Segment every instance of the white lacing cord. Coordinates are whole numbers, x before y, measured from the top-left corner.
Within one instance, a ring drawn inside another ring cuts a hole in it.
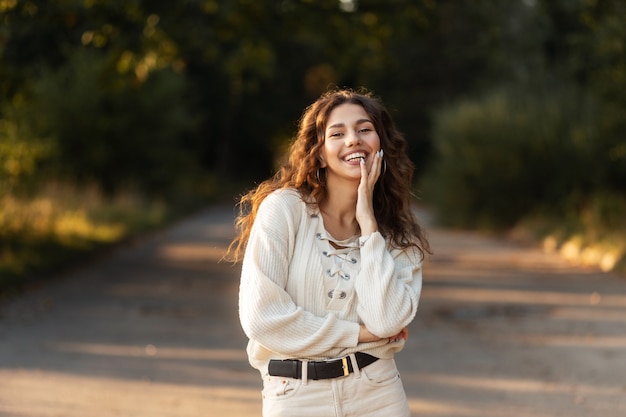
[[[341,262],[336,262],[334,267],[326,271],[327,275],[331,277],[337,274],[344,280],[348,280],[352,277],[348,274],[343,271],[343,267],[346,262],[349,262],[353,264],[357,263],[357,259],[350,256],[350,253],[358,248],[350,247],[345,247],[345,248],[325,250],[321,253],[327,257],[334,257]]]

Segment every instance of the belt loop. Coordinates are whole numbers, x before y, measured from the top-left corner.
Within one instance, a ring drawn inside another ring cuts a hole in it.
[[[303,385],[307,385],[308,381],[308,360],[302,360],[301,363],[302,368],[301,373],[301,377],[302,383]]]
[[[361,376],[361,372],[354,353],[350,354],[349,355],[350,361],[351,361],[354,374],[356,378],[360,378]]]

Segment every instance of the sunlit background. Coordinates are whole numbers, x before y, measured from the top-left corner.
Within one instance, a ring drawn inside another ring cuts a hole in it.
[[[611,283],[604,292],[593,287],[603,276],[592,271],[626,273],[626,1],[617,0],[0,0],[0,303],[12,300],[61,272],[78,270],[78,279],[60,287],[71,300],[62,306],[54,288],[0,313],[0,416],[108,416],[259,415],[259,380],[247,364],[236,313],[237,269],[219,261],[230,238],[234,197],[273,173],[290,141],[303,109],[330,87],[366,88],[383,99],[409,143],[409,155],[415,164],[414,189],[416,203],[438,229],[420,314],[401,365],[412,411],[424,416],[553,416],[574,403],[582,416],[589,410],[610,417],[625,389],[623,380],[605,378],[625,363],[623,280]],[[165,240],[150,241],[148,247],[128,244],[215,204],[222,204],[220,223],[184,223]],[[470,229],[505,236],[537,251],[520,257],[517,247],[483,242],[460,231]],[[115,259],[93,270],[80,267],[123,242],[128,245]],[[548,327],[544,334],[530,325],[539,319]],[[561,361],[546,366],[556,353]],[[571,263],[593,269],[570,269]]]
[[[295,124],[304,107],[330,86],[367,88],[383,99],[410,143],[409,152],[416,165],[415,186],[422,205],[430,207],[439,224],[505,231],[606,270],[624,269],[626,193],[626,6],[622,0],[417,1],[411,0],[221,0],[139,1],[107,0],[1,0],[0,5],[0,267],[2,285],[15,285],[31,273],[62,265],[91,250],[171,220],[209,201],[231,197],[271,174],[295,130]]]

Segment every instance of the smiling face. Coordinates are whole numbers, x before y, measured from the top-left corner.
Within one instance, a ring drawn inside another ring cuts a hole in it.
[[[346,103],[338,106],[331,111],[326,125],[324,146],[321,153],[322,167],[326,168],[327,179],[341,178],[360,181],[361,175],[360,161],[364,158],[369,172],[375,154],[380,148],[380,140],[370,116],[361,105]]]

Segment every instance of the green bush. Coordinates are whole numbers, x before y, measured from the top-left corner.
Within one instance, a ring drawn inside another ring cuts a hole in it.
[[[49,160],[54,151],[53,141],[35,136],[24,112],[24,103],[20,103],[16,99],[16,103],[6,104],[0,113],[0,197],[31,184],[37,180],[42,161]]]
[[[184,78],[170,69],[155,69],[142,79],[138,79],[133,72],[123,72],[116,68],[115,56],[85,49],[73,51],[66,63],[58,69],[44,71],[41,77],[34,85],[34,101],[31,121],[41,136],[54,138],[57,152],[49,162],[61,180],[83,184],[97,183],[108,193],[131,185],[150,194],[167,195],[173,192],[191,176],[198,174],[199,161],[196,153],[188,144],[188,135],[195,122],[185,98]]]
[[[440,224],[461,227],[511,231],[511,236],[543,242],[545,249],[558,252],[575,263],[598,266],[602,270],[626,271],[626,168],[626,149],[622,138],[626,129],[617,104],[599,101],[574,90],[553,85],[536,90],[501,89],[472,100],[461,101],[436,113],[434,135],[437,159],[424,184],[424,200],[432,204]]]
[[[434,134],[436,161],[425,186],[428,200],[434,204],[440,221],[445,224],[469,227],[485,227],[508,228],[530,212],[546,209],[555,212],[580,204],[607,180],[607,153],[597,121],[600,107],[592,100],[574,90],[552,87],[533,92],[509,88],[496,90],[476,99],[461,101],[438,112],[435,118]]]
[[[0,299],[6,294],[16,291],[24,284],[71,264],[83,260],[100,249],[117,243],[129,237],[161,225],[177,214],[172,207],[157,201],[150,201],[133,190],[127,190],[106,197],[96,185],[81,187],[58,183],[48,183],[41,186],[36,195],[27,197],[5,193],[0,196]]]

